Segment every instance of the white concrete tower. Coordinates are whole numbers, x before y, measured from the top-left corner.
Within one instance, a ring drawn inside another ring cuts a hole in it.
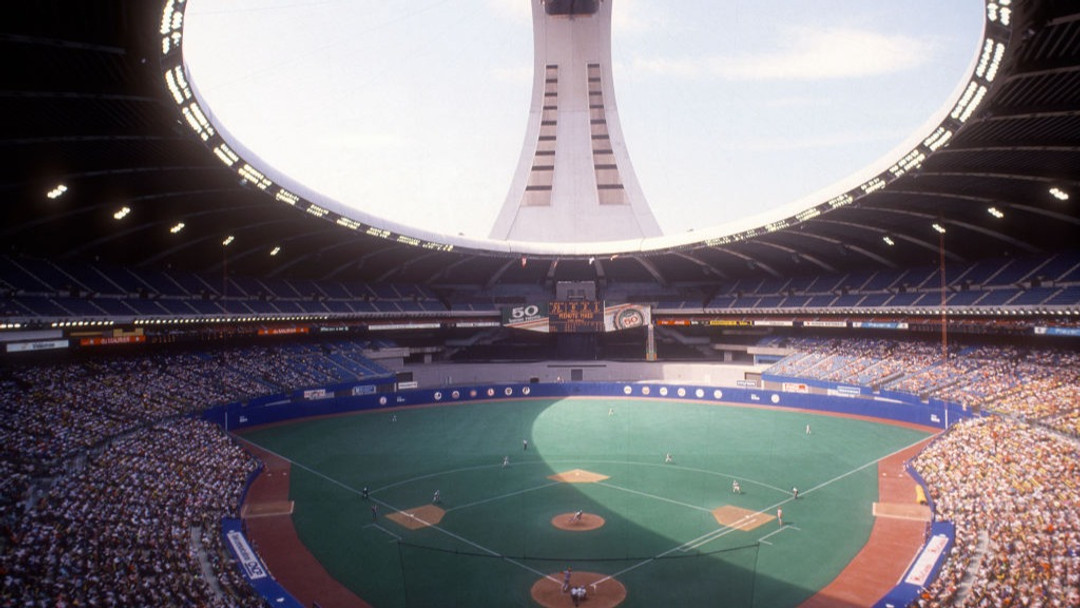
[[[532,100],[523,150],[509,193],[490,233],[492,239],[541,242],[585,242],[631,240],[662,234],[648,206],[632,167],[618,117],[611,71],[611,0],[531,0],[534,35],[534,76]]]

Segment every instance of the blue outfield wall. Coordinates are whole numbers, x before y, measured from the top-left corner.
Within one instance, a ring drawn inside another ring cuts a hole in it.
[[[567,383],[520,383],[471,385],[426,389],[416,389],[377,393],[375,384],[357,384],[325,389],[314,389],[211,408],[204,412],[204,418],[217,423],[231,431],[307,417],[331,415],[375,409],[527,398],[557,398],[575,396],[658,399],[740,404],[768,407],[783,407],[814,411],[872,417],[940,428],[972,415],[960,406],[935,400],[924,402],[912,395],[898,394],[888,396],[848,393],[832,394],[815,394],[751,388],[732,388],[690,384],[654,383],[571,382]]]

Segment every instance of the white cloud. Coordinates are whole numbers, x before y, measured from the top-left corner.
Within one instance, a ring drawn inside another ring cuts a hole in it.
[[[787,27],[776,50],[754,54],[673,59],[661,57],[635,59],[634,68],[641,71],[687,78],[717,77],[729,80],[819,80],[853,78],[885,75],[913,69],[928,62],[934,53],[935,43],[904,34],[891,34],[849,27],[812,28],[804,26]]]

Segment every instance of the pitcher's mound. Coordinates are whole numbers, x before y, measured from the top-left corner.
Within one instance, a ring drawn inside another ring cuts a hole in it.
[[[572,531],[590,531],[602,527],[605,523],[604,518],[598,515],[589,513],[582,513],[580,519],[575,519],[576,512],[561,513],[552,518],[551,524],[558,529]]]
[[[588,595],[581,605],[587,608],[612,608],[622,603],[627,595],[625,586],[620,582],[601,573],[574,571],[570,582],[571,586],[584,586]],[[531,588],[531,595],[534,600],[546,608],[563,608],[573,605],[570,593],[562,591],[563,572],[556,572],[536,581]]]

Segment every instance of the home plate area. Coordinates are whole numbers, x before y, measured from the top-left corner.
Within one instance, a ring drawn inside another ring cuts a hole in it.
[[[775,519],[773,516],[767,514],[729,505],[726,505],[713,510],[712,514],[718,523],[723,526],[740,530],[741,531],[750,531]]]

